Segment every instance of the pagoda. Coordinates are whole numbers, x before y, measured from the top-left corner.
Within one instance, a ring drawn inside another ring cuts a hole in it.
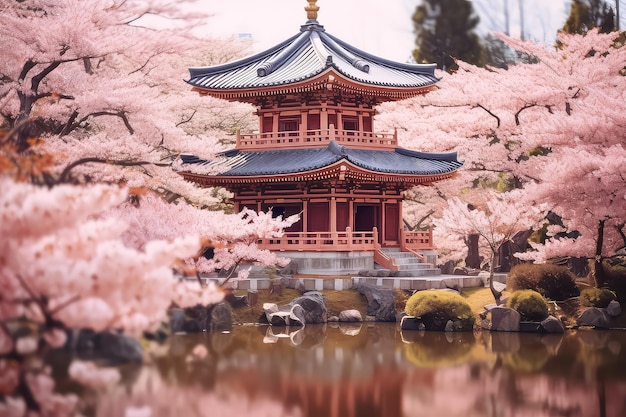
[[[401,275],[422,275],[439,271],[432,266],[436,260],[431,231],[407,231],[403,229],[402,214],[403,192],[416,186],[424,186],[452,177],[462,165],[455,153],[427,153],[398,147],[397,133],[377,133],[374,128],[375,106],[383,102],[400,100],[426,93],[436,85],[435,65],[397,63],[362,51],[328,33],[318,22],[316,0],[308,0],[307,20],[296,35],[261,53],[223,65],[190,68],[189,83],[198,94],[255,105],[260,129],[255,133],[237,132],[235,148],[218,154],[214,160],[203,160],[191,155],[182,155],[184,178],[206,187],[223,187],[232,192],[235,212],[247,208],[257,211],[272,210],[273,216],[301,213],[301,221],[288,228],[281,238],[259,240],[259,245],[292,259],[302,274],[352,274],[364,269],[384,268],[393,271],[405,271]],[[192,163],[219,168],[219,174],[197,174],[185,169]]]

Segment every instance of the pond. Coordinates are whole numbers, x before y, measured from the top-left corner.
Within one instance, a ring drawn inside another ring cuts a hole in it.
[[[82,400],[89,404],[85,413],[90,415],[140,417],[170,416],[375,417],[461,416],[466,417],[552,416],[567,417],[626,417],[626,332],[610,332],[591,330],[568,331],[563,335],[547,335],[493,332],[463,333],[401,332],[397,324],[364,323],[360,324],[309,325],[304,328],[279,329],[268,326],[236,326],[228,333],[185,335],[174,336],[162,345],[154,345],[150,350],[151,361],[143,366],[123,369],[123,381],[103,392],[83,394]],[[209,353],[202,358],[191,353],[200,343]]]

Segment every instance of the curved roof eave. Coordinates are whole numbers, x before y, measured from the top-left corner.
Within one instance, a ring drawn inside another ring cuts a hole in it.
[[[289,86],[309,81],[333,68],[342,78],[370,88],[389,89],[414,89],[418,92],[433,85],[441,79],[435,76],[436,64],[417,64],[401,63],[378,57],[354,47],[326,32],[322,25],[308,24],[303,26],[300,32],[272,48],[252,56],[225,64],[207,67],[189,67],[190,77],[187,83],[207,93],[219,94],[223,91],[267,90],[273,88]]]
[[[428,91],[435,87],[435,81],[429,84],[400,86],[381,84],[368,83],[351,76],[343,72],[333,64],[318,72],[310,74],[308,78],[301,78],[288,82],[263,86],[262,93],[257,86],[251,86],[243,88],[227,88],[221,89],[199,86],[192,83],[193,89],[201,94],[214,95],[224,98],[249,97],[265,95],[269,92],[273,92],[281,94],[287,92],[308,91],[325,88],[330,83],[335,86],[342,86],[341,81],[354,90],[361,91],[370,91],[378,95],[395,96],[405,98]],[[335,80],[331,81],[328,78],[329,74],[335,76]],[[383,95],[381,90],[385,90]]]
[[[326,36],[347,50],[358,55],[365,57],[372,61],[391,67],[405,70],[416,73],[433,76],[438,82],[441,78],[435,76],[436,64],[419,64],[403,63],[376,56],[353,46],[327,32],[323,32],[320,37],[324,37]]]
[[[184,177],[208,184],[258,183],[265,182],[287,182],[311,180],[345,177],[359,179],[369,179],[374,181],[393,182],[399,182],[413,184],[426,184],[450,178],[457,175],[457,169],[445,173],[429,174],[414,174],[381,172],[369,170],[353,163],[347,159],[343,158],[333,163],[317,169],[294,173],[286,174],[274,174],[250,176],[214,175],[209,176],[187,172],[179,173]]]
[[[192,79],[196,77],[206,75],[209,71],[211,74],[224,72],[247,65],[273,54],[288,45],[301,36],[301,32],[295,35],[269,49],[247,57],[222,64],[198,67],[189,67],[190,77]],[[189,83],[190,79],[185,81]]]

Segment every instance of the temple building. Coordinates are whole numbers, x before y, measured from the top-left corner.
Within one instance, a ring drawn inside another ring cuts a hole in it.
[[[307,20],[296,35],[265,51],[237,61],[217,66],[190,68],[189,83],[198,94],[254,104],[259,121],[258,133],[237,133],[235,148],[217,155],[213,161],[202,160],[190,155],[183,155],[183,177],[204,187],[223,187],[232,192],[236,212],[246,207],[258,211],[272,210],[273,214],[287,216],[301,212],[301,221],[295,224],[280,238],[259,241],[259,245],[293,259],[302,274],[350,274],[365,269],[384,268],[410,276],[438,273],[431,231],[405,231],[402,219],[403,192],[416,186],[424,186],[452,177],[462,165],[455,153],[426,153],[399,147],[396,133],[378,133],[375,129],[375,106],[383,102],[400,100],[427,93],[436,84],[435,65],[399,63],[371,55],[331,35],[318,21],[316,0],[308,0]],[[184,170],[185,163],[220,166],[220,174],[203,175]]]

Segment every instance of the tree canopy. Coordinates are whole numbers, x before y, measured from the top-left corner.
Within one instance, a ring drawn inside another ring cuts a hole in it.
[[[438,90],[404,103],[392,103],[382,106],[378,125],[397,126],[404,146],[427,150],[457,150],[466,162],[462,176],[425,190],[416,200],[438,202],[434,205],[416,205],[419,219],[427,208],[439,216],[446,200],[460,193],[464,201],[480,208],[487,201],[486,190],[496,188],[503,192],[517,187],[525,190],[525,198],[518,198],[518,204],[549,203],[549,209],[563,218],[564,228],[551,231],[551,238],[534,253],[534,259],[541,261],[557,256],[611,256],[625,246],[624,236],[626,185],[624,138],[626,134],[626,50],[618,33],[601,34],[593,30],[584,35],[559,34],[560,49],[556,49],[503,36],[503,40],[512,47],[535,58],[533,62],[516,64],[508,69],[486,69],[460,62],[458,71],[450,75],[444,74]],[[462,260],[463,241],[450,242],[450,234],[438,236],[438,248],[451,248]],[[577,238],[564,239],[563,231],[580,233]]]
[[[610,33],[616,29],[615,12],[612,6],[604,0],[573,0],[570,8],[570,12],[562,30],[567,33],[574,34],[585,34],[590,30],[596,28],[602,33]]]
[[[425,0],[422,4],[418,5],[412,17],[414,25],[414,30],[416,37],[416,48],[413,52],[413,59],[419,63],[436,63],[438,68],[448,71],[456,68],[454,60],[459,59],[479,66],[484,63],[484,51],[479,36],[474,32],[480,19],[474,12],[471,2],[466,0]]]

